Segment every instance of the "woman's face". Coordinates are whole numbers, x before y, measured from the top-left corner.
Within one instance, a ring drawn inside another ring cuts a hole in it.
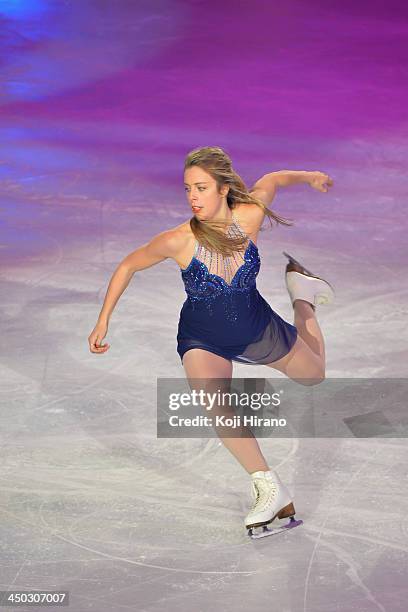
[[[217,184],[214,178],[201,168],[197,166],[194,166],[185,170],[184,175],[184,185],[188,201],[193,213],[199,220],[210,219],[220,211],[223,199],[227,190],[223,189],[221,194],[217,190]]]

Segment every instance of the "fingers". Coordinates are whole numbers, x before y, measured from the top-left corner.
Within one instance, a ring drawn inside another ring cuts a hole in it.
[[[322,192],[327,192],[329,188],[333,186],[334,182],[332,178],[326,173],[315,170],[313,179],[311,185],[316,189]]]
[[[91,352],[96,353],[103,353],[107,351],[110,347],[111,346],[107,344],[101,345],[93,344],[95,345],[91,345],[91,349],[90,347]]]
[[[89,347],[91,352],[94,353],[103,353],[107,351],[110,347],[109,343],[101,344],[99,339],[97,336],[94,340],[91,336],[88,340],[89,340]]]
[[[328,175],[327,174],[323,174],[320,186],[321,190],[321,191],[326,192],[328,191],[328,188],[333,186],[334,182],[332,178]]]

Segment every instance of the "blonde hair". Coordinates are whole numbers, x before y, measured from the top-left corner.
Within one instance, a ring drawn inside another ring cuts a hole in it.
[[[227,197],[228,207],[232,210],[240,203],[255,204],[264,210],[265,215],[269,218],[272,227],[274,223],[290,226],[294,224],[290,221],[271,211],[262,201],[250,194],[242,178],[233,170],[231,159],[224,150],[216,146],[193,149],[186,157],[184,164],[184,171],[190,167],[197,166],[203,169],[216,180],[218,193],[225,184],[229,186]],[[215,228],[227,225],[228,221],[201,221],[193,216],[190,220],[190,227],[196,239],[207,248],[221,253],[226,256],[231,256],[235,250],[243,251],[248,238],[242,237],[230,237]]]

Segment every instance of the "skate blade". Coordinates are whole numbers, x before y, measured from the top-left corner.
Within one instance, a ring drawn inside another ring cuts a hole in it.
[[[304,271],[311,276],[318,278],[314,274],[303,266],[303,264],[302,264],[286,252],[282,252],[289,260],[289,261],[294,263],[303,268]]]
[[[274,528],[270,528],[266,525],[262,526],[262,531],[255,533],[252,531],[255,529],[260,529],[260,527],[256,528],[249,528],[248,534],[251,539],[257,539],[273,535],[276,535],[285,531],[304,524],[302,519],[297,520],[291,517],[290,521],[285,525],[278,527]]]

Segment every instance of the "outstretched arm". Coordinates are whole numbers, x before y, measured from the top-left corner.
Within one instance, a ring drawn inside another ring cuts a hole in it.
[[[123,259],[117,267],[110,280],[102,308],[95,326],[88,338],[89,348],[92,353],[101,354],[106,352],[111,346],[107,343],[101,344],[107,333],[110,317],[120,297],[130,282],[134,273],[152,266],[174,255],[179,247],[179,237],[173,230],[168,230],[159,234]]]
[[[252,192],[256,191],[262,198],[266,204],[270,204],[273,199],[278,187],[286,187],[301,183],[305,183],[320,191],[327,192],[329,187],[335,184],[328,174],[318,171],[306,171],[282,170],[268,173],[263,176],[256,182],[251,190]]]
[[[142,270],[157,264],[167,258],[172,256],[177,247],[177,240],[173,233],[170,229],[157,235],[148,242],[126,256],[118,265],[110,281],[101,311],[98,318],[98,322],[108,323],[113,310],[120,297],[127,287],[135,272]]]
[[[329,187],[333,185],[333,180],[326,173],[318,171],[304,171],[282,170],[270,174],[274,175],[276,183],[278,187],[285,187],[296,184],[302,183],[306,183],[318,190],[327,192]]]

